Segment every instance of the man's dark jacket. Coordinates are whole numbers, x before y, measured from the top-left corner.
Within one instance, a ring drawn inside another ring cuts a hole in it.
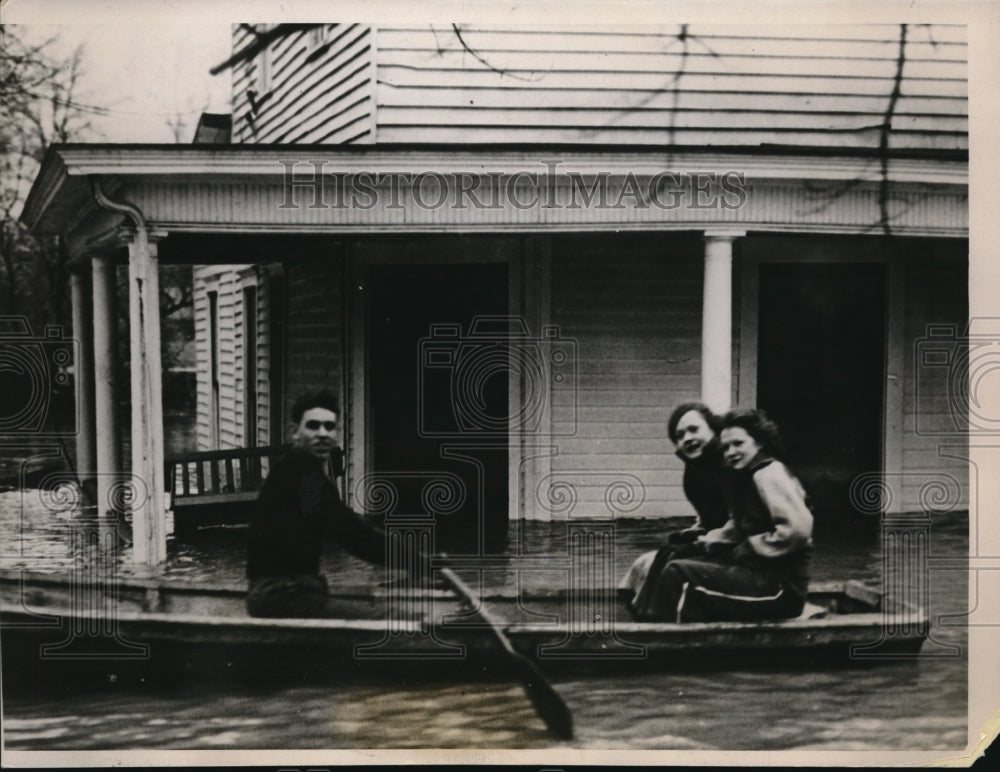
[[[249,527],[247,573],[250,580],[266,577],[286,577],[318,574],[324,536],[330,533],[351,554],[374,564],[385,564],[385,533],[345,506],[335,485],[326,475],[321,461],[303,450],[292,449],[274,465],[260,492]]]

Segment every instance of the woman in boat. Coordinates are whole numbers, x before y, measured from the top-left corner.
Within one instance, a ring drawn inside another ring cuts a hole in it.
[[[728,505],[725,494],[725,478],[718,438],[720,419],[708,406],[700,402],[687,402],[677,406],[668,417],[667,432],[676,449],[676,454],[684,464],[683,489],[686,497],[696,512],[696,522],[688,528],[668,533],[665,545],[657,550],[649,551],[636,559],[619,585],[619,589],[626,597],[627,602],[634,604],[639,601],[647,576],[657,574],[668,560],[678,558],[692,551],[691,545],[700,536],[725,524],[728,518]]]
[[[671,622],[777,619],[799,616],[805,603],[812,546],[812,516],[802,485],[776,456],[782,451],[777,426],[759,410],[734,410],[721,419],[720,446],[729,474],[730,517],[724,526],[697,537],[694,544],[702,555],[669,561],[660,573],[650,576],[649,591],[632,610],[637,620]]]

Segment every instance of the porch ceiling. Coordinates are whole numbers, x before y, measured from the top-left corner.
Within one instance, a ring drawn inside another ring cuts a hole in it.
[[[967,152],[838,154],[798,149],[636,148],[561,146],[456,146],[56,145],[49,149],[20,217],[35,233],[94,232],[85,225],[97,209],[90,188],[91,177],[101,178],[103,187],[143,209],[151,226],[172,230],[207,231],[258,230],[311,232],[389,227],[397,230],[593,228],[597,227],[674,228],[726,226],[794,231],[875,232],[890,189],[894,198],[909,196],[904,208],[924,213],[911,222],[893,212],[900,233],[958,235],[968,226],[964,213],[968,179]],[[737,173],[751,194],[748,207],[702,212],[660,207],[641,215],[631,207],[607,207],[598,215],[575,207],[515,206],[510,195],[491,211],[418,212],[380,202],[374,207],[308,206],[310,192],[296,189],[296,205],[282,208],[289,170],[300,180],[320,175],[369,175],[448,178],[547,179],[592,181],[602,176],[615,182],[618,196],[627,177],[649,180],[668,173],[683,175]],[[829,199],[817,217],[817,185]],[[776,205],[786,210],[772,222],[768,220]],[[925,211],[943,208],[949,211],[928,217]]]

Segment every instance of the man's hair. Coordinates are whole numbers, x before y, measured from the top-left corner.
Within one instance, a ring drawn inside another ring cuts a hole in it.
[[[721,429],[730,428],[742,428],[762,449],[777,457],[783,455],[785,451],[777,424],[769,418],[764,411],[753,409],[736,409],[728,412],[721,418]]]
[[[701,402],[692,401],[683,403],[677,406],[670,415],[667,424],[668,436],[672,442],[676,443],[675,433],[678,425],[682,417],[688,412],[695,411],[701,414],[714,433],[718,434],[720,430],[719,418],[708,406]]]
[[[299,396],[292,405],[291,416],[293,423],[299,424],[305,412],[313,408],[323,408],[339,414],[340,410],[338,395],[329,389],[321,389],[306,392]]]

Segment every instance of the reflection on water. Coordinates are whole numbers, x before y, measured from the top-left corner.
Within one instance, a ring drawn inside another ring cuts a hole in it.
[[[518,686],[495,684],[404,685],[399,688],[358,685],[333,689],[296,687],[270,693],[186,689],[152,695],[116,694],[59,697],[57,708],[51,701],[24,701],[5,717],[5,735],[8,748],[84,749],[135,748],[169,749],[190,748],[385,748],[544,747],[549,743],[545,730]]]
[[[182,680],[168,688],[106,686],[102,691],[77,691],[67,684],[50,693],[4,693],[4,736],[8,749],[477,748],[782,749],[855,750],[956,750],[965,746],[967,689],[965,658],[907,661],[822,671],[721,669],[710,672],[615,673],[607,676],[555,674],[553,680],[574,713],[578,739],[564,744],[549,737],[518,685],[493,681],[434,682],[415,668],[411,676],[376,683],[264,686],[206,684]],[[3,565],[62,571],[73,565],[74,513],[46,508],[30,490],[0,494]],[[233,529],[200,534],[192,544],[171,543],[167,576],[228,582],[243,581],[243,532]],[[813,575],[817,581],[850,578],[879,582],[881,567],[880,543],[875,529],[819,533]],[[619,575],[639,552],[658,546],[664,523],[622,520],[616,526],[614,567]],[[567,541],[565,524],[532,523],[511,532],[511,550],[533,555],[566,556]],[[967,611],[967,573],[951,569],[931,574],[930,618]],[[932,522],[931,555],[967,555],[967,517],[953,512]],[[332,548],[324,558],[324,572],[351,583],[382,579],[380,572]],[[965,645],[965,629],[934,626],[931,634],[938,642]],[[487,572],[486,583],[511,582],[512,572]],[[127,545],[118,559],[122,572],[130,571]]]

